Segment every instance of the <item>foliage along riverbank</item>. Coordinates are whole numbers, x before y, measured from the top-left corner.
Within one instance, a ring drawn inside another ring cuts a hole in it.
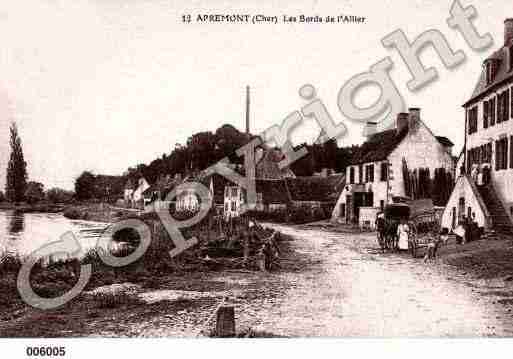
[[[92,204],[82,204],[66,206],[63,210],[64,217],[74,220],[82,220],[100,222],[109,223],[113,223],[127,217],[136,215],[140,211],[128,209],[123,209],[118,207],[114,207],[108,204],[100,203],[94,203]]]
[[[22,204],[18,204],[7,202],[0,202],[0,210],[12,210],[17,212],[28,213],[58,213],[64,210],[65,206],[61,204],[42,203],[32,204],[28,204],[24,203]]]

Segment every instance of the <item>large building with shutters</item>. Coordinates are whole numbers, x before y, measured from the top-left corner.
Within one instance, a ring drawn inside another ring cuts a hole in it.
[[[510,229],[513,212],[513,17],[504,21],[504,44],[483,62],[478,81],[470,98],[463,106],[465,110],[465,137],[464,158],[458,170],[459,174],[454,191],[442,218],[444,227],[453,228],[464,216],[474,218],[482,228]]]

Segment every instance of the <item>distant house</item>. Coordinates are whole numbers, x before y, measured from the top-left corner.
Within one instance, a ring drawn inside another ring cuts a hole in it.
[[[255,179],[256,199],[255,207],[251,210],[258,212],[269,214],[282,211],[289,212],[295,208],[302,207],[308,211],[312,211],[316,208],[331,211],[336,201],[344,182],[344,175],[337,174],[325,177],[316,176],[308,177],[291,177],[279,179]],[[227,186],[225,190],[225,205],[224,209],[225,217],[231,218],[240,216],[246,208],[247,202],[246,191],[238,186]]]
[[[209,191],[212,201],[212,205],[214,209],[218,214],[222,213],[224,205],[224,194],[225,188],[230,182],[222,176],[216,173],[207,175],[203,173],[200,173],[193,176],[187,177],[182,183],[191,182],[189,183],[197,182],[203,184]],[[176,204],[176,211],[190,211],[194,212],[199,210],[201,204],[200,199],[193,189],[182,189],[182,191],[178,185],[177,189]]]
[[[356,223],[373,226],[377,212],[387,204],[393,202],[393,197],[406,197],[405,182],[403,175],[404,163],[411,170],[428,170],[432,179],[436,170],[441,168],[452,174],[454,170],[454,160],[452,154],[452,142],[445,137],[435,136],[432,132],[422,121],[420,117],[420,109],[411,108],[409,113],[401,113],[397,115],[396,128],[377,133],[371,132],[366,142],[362,144],[353,157],[350,164],[346,169],[346,184],[339,197],[332,214],[332,220],[339,223]]]
[[[255,208],[251,209],[258,212],[265,212],[269,213],[283,210],[286,210],[290,202],[290,196],[287,190],[285,179],[256,179],[255,181],[256,199]],[[224,202],[224,214],[225,218],[232,218],[240,216],[247,208],[246,206],[248,202],[246,192],[242,187],[234,185],[225,187]]]
[[[334,175],[315,176],[288,178],[285,180],[288,192],[290,196],[291,205],[295,207],[320,208],[328,210],[331,212],[345,184],[345,174],[332,174]]]
[[[133,194],[135,190],[135,187],[132,181],[129,179],[125,185],[123,196],[124,204],[127,207],[132,207],[133,205]]]
[[[256,154],[255,177],[255,183],[257,195],[257,209],[262,210],[274,210],[281,206],[286,207],[289,199],[284,182],[279,182],[287,178],[295,178],[294,173],[287,167],[280,169],[279,162],[285,159],[280,149],[270,148],[265,145],[258,149]],[[243,211],[245,211],[247,203],[246,191],[242,188],[234,183],[226,181],[224,191],[223,212],[225,218],[231,218],[240,216]]]
[[[137,208],[143,209],[144,207],[144,198],[143,194],[150,186],[148,182],[144,178],[140,178],[138,181],[138,185],[137,186],[132,194],[132,207]]]

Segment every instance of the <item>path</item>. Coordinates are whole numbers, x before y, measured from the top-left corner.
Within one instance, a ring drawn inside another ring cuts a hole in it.
[[[512,335],[511,324],[508,329],[503,323],[505,309],[498,306],[492,296],[483,296],[482,291],[495,289],[493,283],[487,283],[480,287],[452,269],[442,265],[425,264],[419,259],[413,259],[407,254],[382,254],[376,251],[375,234],[338,233],[324,229],[273,225],[277,229],[296,238],[293,244],[295,250],[318,260],[309,270],[298,273],[282,273],[282,279],[290,289],[269,308],[262,307],[260,329],[290,336],[364,336],[368,337],[423,336],[477,336]],[[244,321],[244,312],[239,315]]]

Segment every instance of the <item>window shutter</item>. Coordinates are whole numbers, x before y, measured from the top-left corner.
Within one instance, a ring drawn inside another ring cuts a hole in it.
[[[499,150],[499,141],[495,141],[495,169],[496,171],[499,170],[499,157],[500,159]]]
[[[483,106],[483,127],[486,128],[488,127],[488,119],[489,109],[489,105],[488,101],[484,101]]]

